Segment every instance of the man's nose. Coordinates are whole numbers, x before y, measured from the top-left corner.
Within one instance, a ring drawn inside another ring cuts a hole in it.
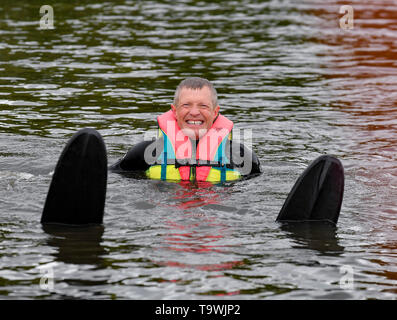
[[[195,116],[200,115],[200,110],[198,106],[197,105],[193,105],[190,109],[189,112],[190,114]]]

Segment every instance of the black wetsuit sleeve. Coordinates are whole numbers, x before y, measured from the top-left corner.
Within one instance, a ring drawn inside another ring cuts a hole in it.
[[[251,162],[252,166],[250,174],[255,174],[260,173],[262,172],[260,163],[258,158],[255,152],[251,150],[250,150],[241,143],[240,146],[240,154],[246,154],[251,153]]]
[[[262,172],[260,163],[258,158],[254,151],[249,149],[242,143],[233,142],[229,145],[231,148],[231,161],[233,166],[239,169],[240,173],[244,176],[260,173]]]
[[[142,141],[136,145],[131,148],[125,155],[122,159],[118,160],[116,163],[109,167],[109,170],[113,172],[136,171],[144,171],[148,169],[150,165],[145,161],[145,149],[155,141]]]

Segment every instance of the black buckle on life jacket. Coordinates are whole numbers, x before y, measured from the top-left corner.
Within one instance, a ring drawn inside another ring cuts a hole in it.
[[[217,161],[212,161],[196,159],[179,159],[174,162],[176,168],[178,168],[182,166],[197,167],[209,166],[210,167],[225,167],[230,169],[234,167],[230,164],[223,164]]]
[[[233,169],[234,167],[231,163],[223,164],[217,161],[211,161],[196,159],[187,158],[185,159],[167,159],[167,165],[174,165],[176,169],[184,166],[195,167],[200,167],[207,166],[214,167],[216,168],[225,167],[229,169]],[[154,164],[158,165],[163,165],[162,161],[159,161]]]

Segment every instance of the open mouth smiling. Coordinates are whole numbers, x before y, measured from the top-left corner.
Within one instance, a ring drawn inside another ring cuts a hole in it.
[[[189,125],[197,126],[201,126],[204,122],[205,121],[199,120],[188,120],[185,122]]]

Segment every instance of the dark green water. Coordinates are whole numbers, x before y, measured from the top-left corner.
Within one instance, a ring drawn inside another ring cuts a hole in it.
[[[397,287],[396,191],[397,181],[395,127],[393,118],[397,114],[394,53],[396,53],[395,3],[364,4],[352,1],[359,14],[354,31],[342,31],[338,26],[338,2],[270,1],[75,1],[0,1],[0,299],[30,298],[143,299],[396,299]],[[260,159],[264,173],[256,178],[227,185],[203,188],[187,185],[135,179],[109,173],[106,209],[103,228],[72,233],[43,229],[39,221],[53,170],[64,145],[75,131],[84,127],[95,127],[103,136],[107,146],[109,164],[115,162],[134,144],[140,141],[156,128],[155,116],[168,110],[177,84],[188,75],[210,78],[218,90],[221,113],[233,120],[238,131],[252,130],[252,147]],[[343,161],[346,177],[345,197],[337,228],[286,228],[274,221],[295,180],[308,164],[321,154],[334,154]],[[39,29],[40,7],[44,4],[52,5],[54,12],[54,29]],[[50,291],[40,286],[42,268],[53,271],[54,285]],[[343,286],[346,267],[353,271],[354,281],[351,289]]]

